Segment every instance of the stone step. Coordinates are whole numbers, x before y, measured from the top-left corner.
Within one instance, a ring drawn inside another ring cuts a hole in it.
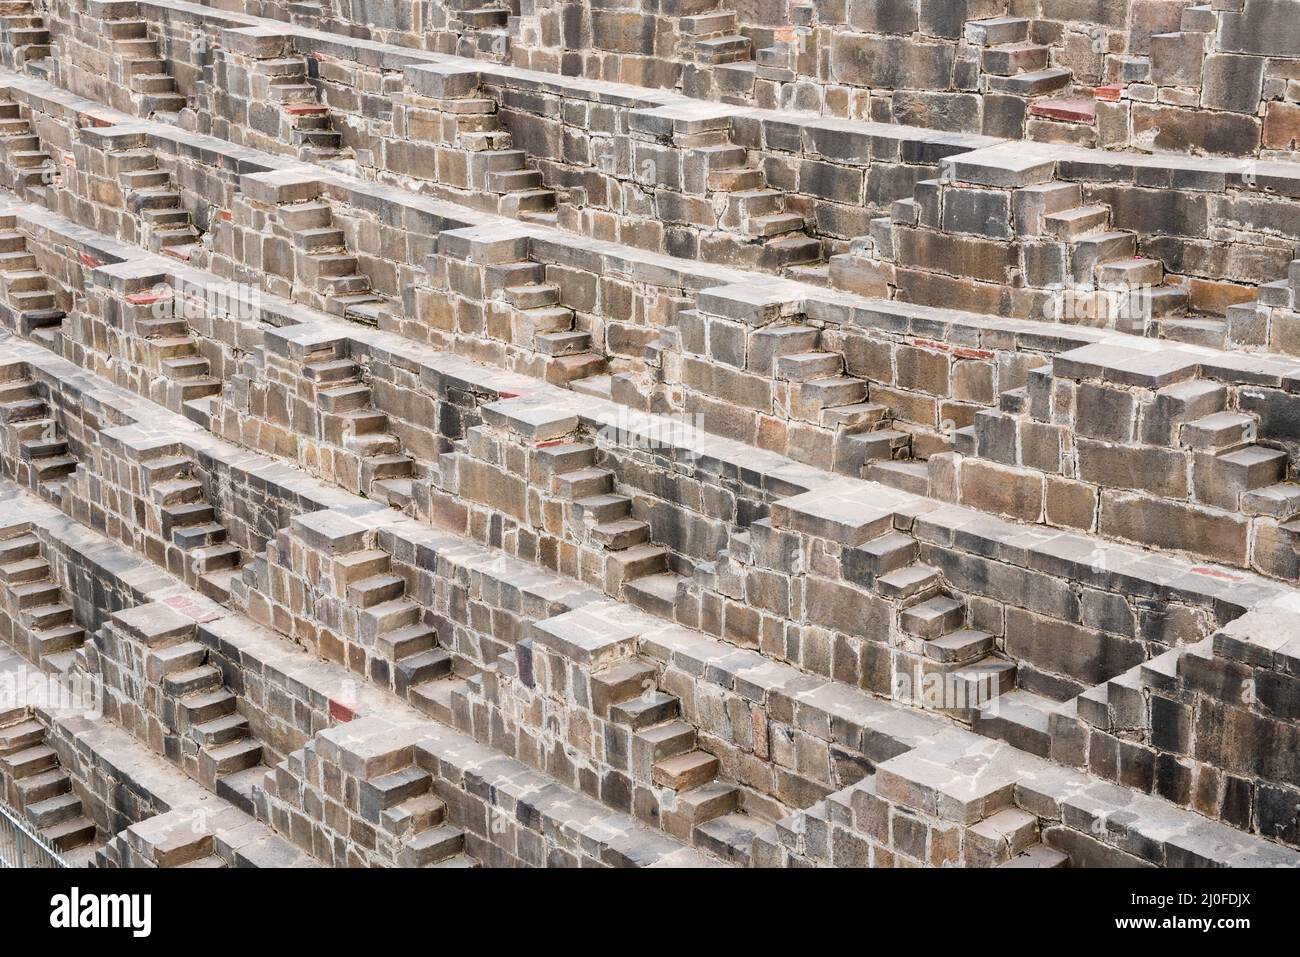
[[[33,556],[18,558],[17,560],[0,563],[0,582],[7,584],[21,584],[49,579],[51,574],[50,564],[43,558],[38,555]]]
[[[171,541],[181,549],[187,551],[225,543],[227,536],[227,531],[224,526],[217,522],[205,522],[173,529],[171,535]]]
[[[560,497],[568,500],[583,501],[608,495],[614,492],[614,473],[608,469],[592,466],[562,473],[553,476],[551,482],[551,491]]]
[[[872,576],[881,576],[905,567],[915,561],[919,550],[915,539],[903,532],[889,532],[853,549],[852,554],[846,561],[846,566],[863,571]]]
[[[406,590],[405,580],[398,576],[389,574],[379,574],[348,583],[346,590],[346,599],[349,605],[364,608],[369,608],[398,599],[404,595]]]
[[[697,41],[694,48],[696,62],[703,64],[718,64],[739,62],[752,59],[752,46],[749,38],[741,35],[732,35]]]
[[[994,643],[993,636],[988,633],[974,629],[958,629],[925,642],[922,651],[927,658],[947,664],[977,661],[993,650]]]
[[[221,670],[213,665],[201,665],[196,667],[167,673],[162,680],[162,688],[169,696],[182,697],[201,694],[219,689],[225,686]]]
[[[754,837],[767,823],[746,813],[732,812],[715,818],[694,828],[691,835],[692,843],[725,861],[742,866],[748,865]]]
[[[1064,853],[1041,843],[1037,843],[997,866],[1001,868],[1064,868],[1069,866],[1069,857]]]
[[[24,809],[26,816],[38,829],[45,829],[83,816],[83,808],[81,800],[72,792],[68,791],[43,800],[28,804]]]
[[[1050,715],[1066,705],[1021,689],[1014,689],[999,695],[972,715],[972,730],[984,736],[1004,741],[1022,750],[1044,757],[1049,756],[1051,745],[1049,727]]]
[[[650,526],[646,522],[631,518],[626,518],[593,525],[588,533],[588,540],[611,550],[625,549],[648,542],[650,535]]]
[[[909,634],[931,640],[954,631],[961,627],[964,617],[964,605],[959,601],[947,595],[938,595],[903,610],[900,614],[900,627]]]
[[[1029,37],[1030,20],[1016,16],[999,16],[990,18],[967,21],[964,25],[963,34],[966,42],[978,46],[993,46],[1024,41]]]
[[[1139,287],[1160,285],[1164,278],[1163,262],[1156,260],[1139,257],[1135,257],[1098,263],[1095,274],[1098,284],[1104,288],[1120,288],[1133,289]]]
[[[677,589],[682,578],[672,572],[654,575],[648,575],[625,583],[623,587],[623,598],[631,604],[645,611],[671,620],[675,618]]]
[[[65,821],[41,831],[43,838],[60,852],[72,850],[90,843],[96,838],[96,825],[84,815]]]
[[[201,750],[199,756],[201,780],[213,782],[228,775],[258,767],[261,763],[263,751],[262,745],[250,736]]]
[[[447,677],[452,674],[453,662],[452,656],[444,648],[427,647],[417,653],[401,656],[395,651],[392,657],[396,660],[396,691],[402,695],[409,688]],[[427,634],[419,635],[422,626],[413,626],[409,629],[400,630],[413,637],[413,641],[402,643],[400,647],[405,648],[436,641],[436,634],[430,629],[422,629]],[[388,645],[387,636],[381,636],[381,645]]]
[[[231,713],[200,724],[191,726],[190,735],[201,748],[213,748],[249,737],[249,723],[245,717],[237,713]]]
[[[1074,77],[1071,69],[1049,68],[1025,72],[1005,77],[986,74],[985,81],[988,91],[1009,93],[1024,97],[1037,96],[1057,91],[1069,85]]]
[[[616,580],[625,583],[666,572],[669,564],[669,553],[666,548],[652,544],[640,544],[617,550],[612,550],[607,553],[607,566],[616,571]]]
[[[862,469],[862,478],[917,495],[926,496],[930,495],[928,467],[924,462],[905,460],[868,462]]]
[[[40,744],[6,754],[0,755],[0,767],[3,767],[7,774],[14,779],[23,779],[47,772],[58,765],[57,753],[46,745]]]
[[[983,72],[1000,76],[1011,76],[1027,72],[1042,70],[1047,68],[1050,50],[1047,46],[1023,41],[1018,41],[985,47],[982,53],[981,66]]]
[[[630,727],[636,732],[651,726],[671,721],[679,715],[680,701],[676,696],[653,690],[610,706],[609,719],[612,723]]]
[[[1073,239],[1107,228],[1110,218],[1110,208],[1104,205],[1092,204],[1043,215],[1044,234],[1063,240]]]
[[[34,630],[43,631],[63,626],[75,624],[73,608],[61,601],[28,608],[22,612],[22,617],[28,626]]]
[[[531,283],[524,285],[509,286],[504,289],[504,297],[506,301],[517,308],[525,310],[557,306],[560,302],[560,287],[552,283]]]
[[[708,783],[716,777],[720,767],[717,757],[700,750],[693,750],[657,761],[652,768],[652,780],[655,785],[677,791],[685,791]]]
[[[602,494],[580,499],[574,501],[575,517],[584,524],[595,525],[618,520],[628,517],[631,511],[631,499],[625,496],[614,494]]]
[[[437,643],[437,635],[434,629],[420,621],[420,605],[407,602],[408,610],[400,614],[395,620],[400,623],[394,627],[378,632],[375,639],[376,650],[388,660],[404,661],[433,650]],[[423,663],[433,664],[437,662],[425,662],[411,661],[411,668],[417,668]],[[421,680],[430,680],[435,675],[430,675],[412,682],[417,684]],[[399,614],[395,608],[394,614]]]
[[[71,790],[71,778],[63,768],[58,767],[28,776],[15,781],[14,785],[18,795],[20,806],[25,807],[31,804],[52,798]]]
[[[802,381],[797,388],[797,407],[815,421],[820,420],[821,414],[825,409],[862,403],[867,398],[867,384],[865,380],[848,375],[839,375]]]
[[[1096,98],[1066,97],[1047,97],[1039,99],[1032,103],[1029,108],[1030,115],[1058,122],[1091,126],[1096,124]]]
[[[0,755],[21,751],[34,747],[42,743],[45,737],[45,730],[43,725],[34,719],[29,719],[18,723],[10,725],[0,730]]]
[[[185,717],[187,726],[191,726],[208,723],[218,718],[231,714],[236,711],[237,698],[225,687],[187,697],[179,702],[180,709]]]
[[[845,368],[843,358],[839,353],[829,352],[804,352],[780,355],[776,357],[776,373],[778,378],[799,382],[840,376]]]
[[[406,844],[399,853],[399,865],[405,867],[417,867],[430,866],[444,861],[461,853],[464,848],[464,831],[448,824],[422,832]]]
[[[34,653],[40,659],[78,649],[84,645],[86,637],[85,630],[78,625],[69,623],[31,632],[31,637]]]
[[[884,597],[895,600],[903,600],[931,592],[941,586],[941,579],[938,569],[918,562],[896,569],[878,577],[875,584],[876,591]]]
[[[1235,412],[1221,411],[1184,423],[1179,430],[1179,444],[1188,448],[1204,450],[1228,450],[1254,441],[1257,431],[1257,422],[1253,416]]]

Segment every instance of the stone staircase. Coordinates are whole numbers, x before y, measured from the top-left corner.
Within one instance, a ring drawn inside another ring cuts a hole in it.
[[[308,62],[301,58],[257,60],[254,74],[255,96],[278,105],[282,115],[281,136],[296,148],[296,156],[303,161],[326,163],[344,158],[348,155],[343,146],[341,134],[335,129],[330,110],[320,100],[319,90],[311,82]]]
[[[195,224],[170,173],[160,167],[157,152],[143,146],[109,153],[110,171],[116,173],[124,194],[126,209],[139,219],[141,226],[141,244],[153,251],[187,262],[200,247],[202,235]]]
[[[41,723],[27,714],[26,708],[0,712],[0,769],[3,773],[7,802],[21,810],[46,843],[56,850],[70,866],[85,866],[94,857],[98,841],[97,826],[86,813],[81,800],[75,793],[70,775],[61,765],[56,751],[46,743],[46,731]]]
[[[895,695],[922,709],[943,711],[963,720],[970,720],[975,709],[1014,689],[1017,664],[997,653],[994,635],[970,624],[967,602],[944,584],[939,570],[919,560],[917,541],[906,533],[891,531],[859,546],[855,574],[893,605],[895,643],[894,671]]]
[[[809,265],[821,262],[823,255],[821,243],[806,233],[807,223],[803,215],[789,209],[786,191],[770,187],[763,171],[752,164],[747,150],[730,142],[696,147],[692,152],[701,158],[707,179],[707,194],[715,209],[722,209],[718,226],[763,246],[758,265],[774,269]]]
[[[22,376],[0,382],[0,423],[18,450],[15,480],[25,487],[36,490],[43,496],[56,502],[61,501],[65,484],[79,464],[69,452],[69,446],[50,406],[41,393],[40,386],[30,378]]]
[[[502,125],[495,100],[487,98],[470,98],[454,102],[464,106],[464,112],[457,112],[455,119],[456,131],[455,143],[459,148],[469,151],[469,178],[471,187],[500,195],[498,213],[545,225],[555,225],[558,220],[556,209],[557,199],[555,191],[544,187],[541,172],[528,166],[526,151],[514,148],[511,134]]]
[[[1074,93],[1074,71],[1050,64],[1051,47],[1032,41],[1033,24],[1030,19],[1018,16],[1001,16],[969,21],[964,26],[965,42],[977,51],[981,92],[1010,95],[1027,100],[1029,115],[1058,120],[1077,115],[1090,126],[1095,116],[1095,101],[1090,88],[1085,96]]]
[[[786,383],[785,413],[792,419],[813,423],[835,433],[834,469],[840,473],[878,481],[924,494],[929,480],[923,463],[912,461],[912,433],[895,425],[890,407],[870,400],[869,381],[847,373],[843,354],[824,345],[822,332],[814,327],[795,324],[768,329],[772,336],[772,375],[777,381]]]
[[[411,501],[411,486],[415,471],[414,459],[404,452],[401,441],[391,432],[389,416],[374,407],[372,390],[365,382],[362,367],[350,358],[339,354],[338,345],[331,344],[307,353],[303,367],[304,376],[315,384],[315,402],[321,417],[321,433],[328,442],[346,449],[360,458],[359,487],[366,495],[403,509]]]
[[[447,806],[433,792],[433,777],[414,763],[363,780],[359,787],[358,804],[360,815],[380,832],[398,842],[397,862],[400,867],[476,868],[479,862],[465,853],[465,831],[447,821]]]
[[[149,357],[149,367],[156,370],[164,377],[177,383],[181,402],[190,402],[221,394],[223,384],[212,376],[210,361],[203,356],[185,318],[175,315],[178,307],[183,311],[189,307],[184,301],[177,303],[172,292],[127,294],[123,310],[128,313]]]
[[[452,661],[448,652],[439,646],[437,633],[427,623],[425,609],[408,595],[405,579],[392,573],[390,555],[379,549],[366,549],[338,557],[337,563],[345,585],[345,604],[356,613],[359,638],[369,649],[369,672],[372,680],[416,701],[422,701],[437,693],[436,683],[451,674]]]
[[[536,362],[521,371],[560,385],[603,373],[606,363],[605,356],[594,350],[591,335],[575,328],[575,311],[562,304],[560,286],[545,281],[545,269],[541,264],[524,261],[491,268],[502,285],[489,309],[490,333],[536,356]]]
[[[1177,320],[1188,311],[1188,293],[1184,286],[1166,282],[1162,262],[1137,255],[1137,235],[1133,230],[1113,228],[1111,207],[1101,203],[1084,203],[1079,184],[1054,182],[1042,185],[1022,187],[1013,193],[1013,202],[1020,202],[1025,210],[1035,210],[1016,225],[1027,225],[1038,255],[1055,256],[1064,269],[1067,288],[1056,298],[1057,320],[1089,325],[1103,323],[1122,331],[1158,335],[1183,341],[1191,339]]]
[[[12,313],[13,328],[21,335],[30,336],[51,347],[62,326],[66,314],[57,305],[57,300],[44,273],[39,268],[36,258],[28,249],[26,236],[16,228],[16,217],[0,217],[0,286],[3,290],[3,301]]]
[[[121,66],[121,75],[127,80],[131,101],[136,115],[169,123],[177,122],[179,112],[187,106],[187,100],[179,91],[172,75],[167,72],[166,62],[155,39],[150,36],[148,21],[141,19],[106,19],[103,24],[110,42],[111,54]]]
[[[1226,389],[1211,380],[1189,379],[1160,391],[1159,398],[1175,428],[1175,442],[1165,443],[1152,436],[1150,441],[1193,453],[1191,492],[1196,503],[1233,513],[1270,516],[1285,524],[1300,516],[1300,485],[1289,479],[1289,456],[1284,450],[1259,443],[1259,415],[1228,408]],[[958,431],[956,449],[964,454],[985,455],[1001,442],[997,436],[1006,434],[1007,423],[1017,431],[1027,423],[1042,421],[1031,408],[1025,387],[1005,392],[999,397],[999,408],[978,411],[974,425]],[[1039,369],[1036,373],[1049,376],[1051,370]]]
[[[389,300],[374,291],[369,277],[361,272],[357,257],[348,251],[344,232],[334,225],[332,206],[328,202],[316,200],[280,207],[283,226],[292,234],[295,248],[295,294],[304,293],[308,304],[317,309],[369,326],[378,326],[381,315],[390,308]]]
[[[706,66],[752,61],[754,48],[751,39],[737,30],[738,19],[735,13],[720,9],[720,0],[675,0],[671,14],[680,17],[680,29],[685,42],[690,45],[695,63]]]
[[[227,530],[217,519],[216,512],[209,499],[198,464],[188,456],[165,452],[141,463],[147,494],[159,510],[162,537],[176,549],[176,555],[168,555],[169,570],[183,577],[210,598],[224,602],[229,596],[231,579],[238,574],[243,561],[241,549],[227,541]]]
[[[23,116],[21,105],[12,101],[0,101],[0,154],[3,158],[4,170],[3,183],[24,198],[44,205],[47,191],[61,181],[61,175],[53,156],[44,149],[29,120]]]
[[[702,748],[696,728],[684,718],[680,698],[655,687],[656,668],[634,657],[592,675],[593,708],[599,717],[627,729],[633,775],[672,795],[663,794],[661,827],[668,833],[731,863],[748,864],[751,844],[756,833],[787,814],[779,803],[721,779],[719,759]]]
[[[147,672],[160,683],[163,694],[173,710],[176,732],[182,736],[182,755],[191,757],[184,763],[203,785],[247,813],[253,813],[252,792],[270,770],[264,762],[264,747],[251,733],[248,721],[238,710],[239,698],[226,685],[221,668],[211,661],[207,647],[187,636],[170,636],[150,647],[146,661]]]
[[[446,5],[449,17],[448,28],[458,34],[457,55],[501,63],[510,63],[510,36],[508,24],[511,13],[510,5],[504,0],[449,0]]]
[[[551,493],[565,502],[566,521],[578,539],[604,554],[605,560],[600,564],[602,581],[598,582],[610,595],[624,594],[630,602],[644,608],[655,603],[655,596],[667,591],[675,596],[677,576],[669,574],[669,549],[651,543],[649,523],[634,517],[632,499],[617,492],[614,471],[598,465],[598,449],[590,443],[579,441],[541,447],[537,453]]]
[[[41,543],[35,534],[20,528],[0,541],[0,585],[4,590],[8,607],[15,611],[27,633],[23,640],[28,659],[39,662],[42,671],[63,674],[74,665],[77,650],[85,643],[86,634],[75,618],[74,609],[66,601],[49,563],[43,556]]]
[[[20,71],[28,63],[49,57],[51,50],[51,37],[44,20],[31,0],[3,0],[0,4],[0,42],[3,46],[4,64]]]

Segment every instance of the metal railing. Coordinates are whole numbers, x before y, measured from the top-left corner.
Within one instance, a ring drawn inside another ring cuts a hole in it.
[[[22,818],[19,812],[0,800],[0,868],[64,868],[68,866],[61,856],[34,830]]]

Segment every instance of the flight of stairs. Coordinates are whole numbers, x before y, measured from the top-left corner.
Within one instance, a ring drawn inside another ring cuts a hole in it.
[[[16,535],[0,540],[0,585],[6,593],[9,607],[17,611],[26,635],[22,637],[27,657],[38,662],[44,672],[65,674],[73,665],[77,651],[85,642],[86,634],[75,618],[74,609],[66,601],[49,563],[43,556],[40,541],[34,533],[24,531]]]
[[[341,135],[334,127],[331,112],[320,100],[319,90],[311,83],[307,60],[301,58],[257,60],[256,73],[265,78],[267,98],[278,104],[288,123],[289,142],[297,148],[297,158],[309,162],[329,162],[345,156]]]
[[[549,477],[551,494],[565,501],[566,522],[588,546],[604,551],[606,559],[600,565],[603,580],[595,582],[612,595],[623,594],[627,600],[642,607],[669,592],[675,596],[677,576],[669,573],[669,550],[650,541],[650,525],[633,516],[632,499],[617,492],[614,471],[597,465],[597,448],[586,441],[552,445],[537,449],[543,468]]]
[[[806,234],[807,222],[802,215],[789,210],[786,191],[770,187],[762,170],[752,165],[746,148],[727,143],[698,147],[694,151],[702,156],[707,171],[709,195],[716,207],[723,209],[719,225],[726,230],[737,232],[747,239],[763,245],[761,264],[773,269],[817,263],[823,259],[822,243]]]
[[[465,853],[465,831],[447,821],[447,806],[433,792],[433,777],[414,763],[367,779],[361,783],[358,804],[362,818],[386,836],[390,835],[400,844],[396,862],[403,867],[470,868],[479,867],[478,862]]]
[[[50,55],[51,37],[43,18],[36,9],[32,0],[0,0],[0,41],[3,45],[7,65],[20,69],[27,63],[44,59]]]
[[[447,28],[460,34],[456,53],[461,56],[489,60],[500,63],[510,63],[510,38],[508,23],[511,12],[509,4],[503,0],[450,0],[446,3],[449,19]]]
[[[29,120],[24,117],[20,105],[12,101],[0,101],[0,154],[4,162],[3,183],[28,200],[44,204],[47,191],[58,183],[61,175],[51,154],[44,149]]]
[[[315,384],[315,401],[321,416],[321,432],[333,444],[341,446],[360,457],[360,491],[372,498],[403,509],[410,501],[415,467],[412,457],[404,453],[400,439],[391,432],[389,416],[374,407],[372,389],[364,382],[362,367],[350,358],[339,355],[334,345],[329,345],[306,355],[303,367],[304,376]]]
[[[847,373],[843,354],[824,345],[821,331],[810,326],[790,325],[771,330],[781,337],[774,356],[773,379],[788,383],[786,414],[791,418],[816,424],[835,432],[835,471],[925,494],[929,479],[923,463],[912,461],[913,439],[911,432],[896,427],[889,407],[871,400],[868,380]]]
[[[231,579],[238,574],[243,561],[241,549],[227,541],[227,530],[218,520],[199,474],[199,466],[188,456],[165,453],[141,463],[147,493],[161,512],[161,530],[164,538],[178,549],[181,565],[169,570],[183,577],[210,598],[224,602],[229,595]]]
[[[438,644],[437,632],[426,622],[424,609],[408,595],[405,579],[392,573],[390,555],[379,549],[366,549],[337,557],[336,563],[343,576],[347,605],[356,611],[361,640],[371,649],[369,670],[372,680],[417,703],[438,694],[437,682],[451,674],[452,662],[450,654]]]
[[[1050,47],[1031,41],[1031,20],[1017,16],[1001,16],[966,22],[964,30],[966,42],[979,50],[979,65],[982,92],[1014,95],[1028,100],[1030,114],[1053,118],[1071,108],[1077,111],[1095,110],[1093,96],[1074,95],[1072,88],[1074,77],[1070,69],[1050,65]]]
[[[528,154],[523,150],[514,148],[511,134],[502,124],[495,100],[488,98],[473,98],[466,101],[467,111],[457,113],[455,120],[457,132],[455,141],[458,146],[471,152],[470,167],[482,169],[483,181],[475,186],[500,195],[497,211],[501,214],[544,225],[555,225],[558,220],[556,209],[556,192],[544,186],[541,172],[527,165]]]
[[[874,591],[896,605],[898,647],[910,657],[897,659],[895,679],[915,707],[943,711],[969,721],[976,710],[1015,688],[1016,663],[998,654],[992,634],[969,626],[966,602],[946,588],[938,570],[918,560],[916,540],[902,533],[888,533],[861,546],[863,554],[874,570]]]
[[[75,793],[70,775],[60,764],[57,752],[47,744],[44,725],[26,713],[25,709],[0,712],[0,769],[3,773],[7,801],[19,809],[46,843],[71,866],[84,866],[94,855],[97,833],[96,825],[86,813],[81,800]]]
[[[23,335],[32,337],[52,348],[65,317],[64,311],[58,308],[54,293],[50,290],[47,278],[39,268],[35,257],[28,249],[26,236],[16,228],[16,217],[0,217],[0,285],[3,289],[3,301],[13,312],[16,331]]]
[[[223,384],[211,375],[210,361],[201,354],[186,319],[176,316],[176,308],[187,309],[185,302],[179,304],[168,298],[172,295],[160,296],[153,293],[128,295],[126,308],[133,312],[134,327],[145,348],[151,355],[150,367],[158,370],[162,376],[177,383],[182,403],[219,395]]]
[[[295,245],[298,283],[294,292],[304,292],[310,306],[365,325],[378,326],[381,317],[390,306],[389,300],[373,291],[371,279],[360,271],[358,259],[347,250],[344,232],[333,225],[332,207],[322,200],[284,205],[280,210],[283,224],[293,235]]]
[[[143,147],[109,153],[109,161],[116,171],[123,190],[127,209],[137,216],[142,226],[142,244],[151,250],[187,262],[199,246],[202,236],[196,226],[170,173],[160,167],[156,151]]]
[[[503,320],[509,323],[509,328],[500,330],[502,337],[525,350],[536,354],[542,361],[541,368],[528,371],[551,382],[562,385],[603,372],[606,362],[604,356],[594,350],[590,334],[576,329],[574,311],[562,304],[560,286],[545,281],[544,266],[531,262],[520,262],[495,267],[504,284],[501,297],[507,307]]]
[[[39,385],[29,377],[20,377],[0,383],[0,425],[11,434],[19,452],[15,467],[15,480],[22,486],[39,491],[42,496],[57,502],[61,501],[65,484],[79,464],[69,453],[69,446],[46,399],[41,395]]]
[[[661,827],[668,833],[731,863],[748,863],[752,839],[757,832],[785,815],[785,809],[770,799],[719,779],[720,763],[716,757],[701,748],[695,727],[684,720],[680,698],[655,687],[656,671],[652,664],[633,658],[592,675],[593,705],[601,718],[627,729],[634,778],[648,778],[661,795]]]
[[[248,813],[253,813],[252,792],[270,770],[264,762],[264,747],[251,733],[248,720],[238,712],[238,697],[226,686],[221,669],[210,660],[207,647],[196,641],[185,638],[150,647],[146,665],[151,675],[157,675],[164,695],[173,702],[177,731],[190,741],[197,754],[197,777],[203,785]]]
[[[167,72],[166,63],[155,40],[150,36],[148,21],[140,19],[110,19],[103,22],[111,43],[112,55],[120,62],[123,76],[127,77],[132,101],[137,115],[163,122],[176,123],[179,112],[186,107],[186,99],[179,91],[173,77]]]
[[[1110,207],[1104,203],[1084,203],[1079,184],[1054,182],[1036,186],[1023,187],[1016,191],[1020,199],[1031,193],[1042,210],[1040,226],[1030,234],[1046,248],[1054,249],[1065,257],[1065,265],[1077,289],[1068,289],[1058,298],[1056,319],[1063,322],[1110,325],[1122,331],[1150,334],[1157,333],[1167,338],[1186,339],[1187,288],[1166,281],[1161,261],[1137,256],[1137,234],[1131,230],[1113,228]],[[1150,329],[1146,324],[1148,319],[1154,324]]]

